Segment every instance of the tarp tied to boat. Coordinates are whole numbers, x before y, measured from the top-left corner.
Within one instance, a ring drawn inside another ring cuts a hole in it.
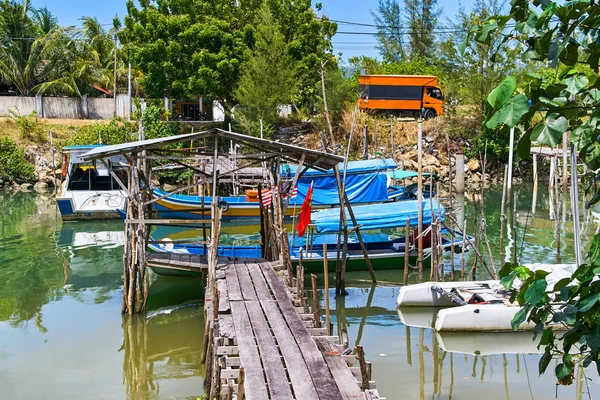
[[[346,169],[346,176],[345,187],[348,198],[351,203],[365,203],[383,201],[388,200],[386,171],[397,166],[396,162],[392,159],[376,160],[370,160],[349,162]],[[297,182],[298,189],[295,201],[299,206],[303,202],[311,182],[315,182],[312,200],[313,205],[324,205],[339,204],[337,182],[332,168],[326,173],[312,169],[308,169]],[[297,166],[291,166],[288,173],[290,178],[294,176],[297,171]],[[342,178],[344,173],[343,163],[339,163],[339,167]],[[287,171],[282,171],[284,178]],[[295,204],[293,199],[291,204]]]
[[[418,226],[418,201],[401,201],[395,202],[354,206],[352,208],[358,224],[361,225],[361,230],[405,227],[407,219],[412,227]],[[319,233],[330,232],[337,232],[339,228],[340,212],[339,208],[317,211],[312,213],[311,219]],[[432,213],[430,200],[424,200],[422,204],[423,208],[423,225],[429,225],[432,221]],[[442,221],[444,220],[444,208],[440,205],[440,214],[438,214],[438,202],[434,198],[433,203],[433,208],[436,218],[439,216]],[[353,227],[350,217],[346,210],[349,228]]]

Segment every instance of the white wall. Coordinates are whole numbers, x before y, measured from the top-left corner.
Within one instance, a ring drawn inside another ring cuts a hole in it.
[[[17,111],[22,115],[26,115],[30,114],[35,111],[35,97],[28,97],[6,96],[0,96],[0,116],[10,116],[9,110]]]

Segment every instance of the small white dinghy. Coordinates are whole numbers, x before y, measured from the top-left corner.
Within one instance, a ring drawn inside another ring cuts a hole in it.
[[[434,319],[433,328],[439,332],[450,331],[512,331],[511,321],[520,308],[517,303],[510,303],[510,294],[496,279],[487,281],[455,282],[430,282],[402,287],[397,298],[397,305],[404,310],[409,307],[448,307],[440,309]],[[541,264],[525,265],[532,270],[545,270],[550,273],[546,276],[549,289],[562,278],[571,276],[575,269],[575,264],[559,264],[555,265]],[[534,325],[525,321],[519,326],[519,330],[532,330]],[[520,282],[515,281],[515,288],[519,286]]]

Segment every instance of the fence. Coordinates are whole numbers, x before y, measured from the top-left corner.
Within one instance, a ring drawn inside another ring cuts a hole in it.
[[[10,112],[13,111],[23,115],[28,115],[35,111],[40,118],[65,119],[78,119],[107,120],[115,117],[115,104],[113,98],[90,98],[84,97],[80,98],[70,97],[45,97],[41,95],[37,95],[33,97],[5,96],[0,96],[0,117],[10,116]],[[116,99],[116,116],[129,119],[129,97],[125,94],[119,94]],[[213,112],[212,110],[213,121],[224,121],[224,110],[220,103],[213,101]],[[173,106],[170,100],[166,99],[165,104],[165,108],[172,112]]]

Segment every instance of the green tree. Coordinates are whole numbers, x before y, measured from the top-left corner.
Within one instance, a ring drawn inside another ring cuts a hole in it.
[[[227,113],[236,103],[234,93],[237,86],[247,49],[254,45],[258,11],[263,4],[267,5],[273,16],[274,23],[283,36],[286,51],[294,65],[295,76],[301,88],[311,86],[317,77],[320,60],[331,54],[331,37],[338,28],[326,18],[317,19],[311,7],[310,0],[255,0],[219,2],[204,0],[192,0],[184,2],[178,0],[142,1],[137,8],[132,0],[127,3],[128,13],[125,19],[125,29],[119,34],[127,52],[143,74],[140,82],[150,97],[172,96],[178,98],[194,98],[202,95],[221,102]]]
[[[571,131],[571,145],[579,151],[579,157],[593,170],[600,168],[600,146],[597,131],[600,120],[600,99],[597,75],[600,56],[600,48],[597,43],[600,6],[588,1],[570,1],[561,4],[549,1],[539,1],[532,4],[525,0],[515,0],[508,15],[491,16],[479,26],[473,27],[469,36],[479,43],[488,45],[493,34],[502,34],[521,43],[526,50],[521,53],[521,60],[532,68],[527,76],[509,76],[488,95],[486,106],[486,126],[491,129],[501,126],[514,127],[520,139],[518,147],[521,157],[528,158],[532,141],[553,146],[561,142],[563,135],[567,130]],[[510,289],[517,276],[523,283],[519,290],[514,292],[513,297],[523,307],[513,319],[513,327],[526,320],[536,324],[535,335],[540,336],[539,343],[545,350],[539,364],[540,373],[545,372],[553,357],[561,357],[554,370],[560,384],[571,384],[577,362],[586,367],[594,363],[600,374],[600,258],[600,235],[596,235],[591,243],[586,262],[580,265],[572,277],[563,279],[549,289],[542,273],[535,273],[519,265],[508,264],[501,270],[502,282]],[[541,61],[554,70],[552,74],[534,71]],[[551,323],[562,324],[568,331],[557,335],[553,332]],[[596,203],[600,198],[600,193],[596,192],[588,204]]]
[[[259,133],[254,129],[261,118],[268,127],[273,127],[279,119],[278,110],[280,106],[290,103],[294,88],[294,73],[291,60],[286,51],[283,35],[279,31],[273,23],[273,17],[268,8],[263,7],[260,12],[261,25],[256,29],[256,42],[252,50],[248,50],[247,60],[242,67],[242,72],[238,86],[234,93],[235,97],[239,104],[236,108],[236,117],[247,130],[254,130],[254,134]]]
[[[403,61],[406,57],[406,53],[404,38],[405,33],[402,24],[402,9],[398,0],[379,0],[377,12],[370,11],[377,26],[377,39],[379,43],[377,48],[385,61],[391,63]]]
[[[437,26],[441,10],[437,6],[437,0],[405,0],[405,14],[408,22],[408,26],[410,53],[410,58],[420,58],[432,61],[435,57],[436,51],[435,46],[436,38],[434,30]]]

